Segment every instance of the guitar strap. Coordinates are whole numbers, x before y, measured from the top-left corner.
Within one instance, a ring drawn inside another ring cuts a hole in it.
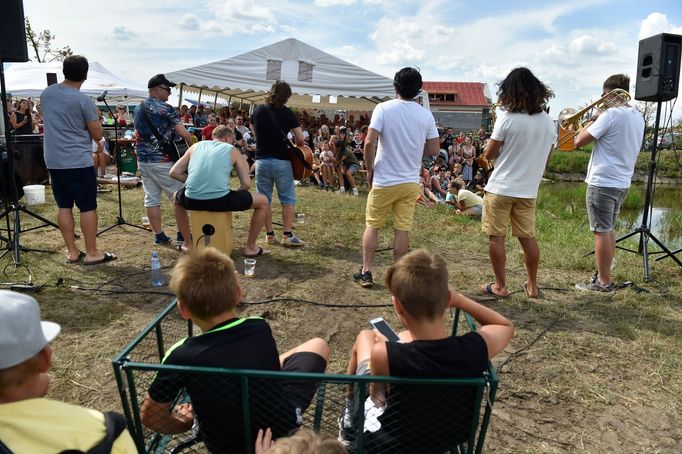
[[[270,104],[266,104],[266,110],[272,122],[280,133],[282,137],[282,140],[286,147],[291,150],[295,148],[284,132],[279,123]],[[304,167],[308,169],[312,169],[312,167],[303,157],[300,153],[292,153],[297,159]]]

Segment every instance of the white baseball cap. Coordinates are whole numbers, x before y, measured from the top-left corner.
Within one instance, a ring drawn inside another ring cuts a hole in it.
[[[59,334],[61,328],[57,323],[46,321],[41,321],[39,305],[33,297],[12,291],[6,290],[0,290],[0,369],[5,369],[21,363],[34,356]]]

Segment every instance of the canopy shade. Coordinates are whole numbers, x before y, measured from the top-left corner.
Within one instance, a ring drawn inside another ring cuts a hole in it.
[[[37,63],[28,62],[26,63],[14,63],[6,69],[5,74],[7,91],[14,96],[25,97],[38,97],[47,86],[46,73],[56,73],[58,82],[62,82],[64,78],[62,71],[62,62]],[[108,96],[114,98],[147,98],[148,90],[123,80],[109,71],[97,62],[89,62],[88,78],[81,87],[81,92],[91,96],[99,96],[104,90],[108,90]]]
[[[396,97],[391,79],[364,69],[324,52],[294,38],[290,38],[228,59],[168,73],[166,77],[171,81],[181,85],[183,92],[195,94],[200,91],[210,99],[217,94],[221,97],[256,103],[263,103],[274,80],[286,80],[291,86],[293,94],[287,105],[291,107],[313,107],[326,109],[371,110],[377,103]]]

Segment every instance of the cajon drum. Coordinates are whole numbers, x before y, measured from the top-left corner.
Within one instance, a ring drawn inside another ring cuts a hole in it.
[[[192,239],[197,250],[201,250],[207,247],[214,247],[228,255],[230,255],[234,245],[232,219],[232,212],[219,212],[199,211],[189,210]]]

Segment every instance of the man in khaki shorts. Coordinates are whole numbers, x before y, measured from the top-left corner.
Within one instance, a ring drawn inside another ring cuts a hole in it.
[[[397,99],[378,104],[373,112],[364,147],[368,182],[371,186],[366,205],[366,227],[362,237],[363,266],[353,275],[353,279],[363,287],[371,287],[373,283],[371,269],[374,255],[378,242],[378,232],[385,222],[390,211],[393,216],[394,238],[394,261],[406,254],[409,246],[409,233],[411,229],[416,202],[420,194],[419,184],[420,178],[421,160],[423,156],[436,156],[439,151],[439,136],[432,113],[413,100],[421,91],[422,81],[420,73],[414,68],[406,67],[397,72],[394,78],[394,83]]]
[[[496,281],[481,285],[481,293],[502,298],[509,296],[505,275],[506,254],[505,249],[505,237],[508,224],[512,224],[512,235],[518,238],[524,251],[527,279],[522,286],[528,297],[536,298],[540,295],[537,280],[540,253],[535,236],[535,202],[539,185],[557,135],[554,123],[544,110],[547,100],[554,95],[552,91],[533,75],[529,69],[516,67],[499,85],[497,106],[500,106],[493,131],[484,151],[484,156],[490,160],[495,160],[495,168],[485,188],[482,222],[483,232],[489,236],[489,253]]]

